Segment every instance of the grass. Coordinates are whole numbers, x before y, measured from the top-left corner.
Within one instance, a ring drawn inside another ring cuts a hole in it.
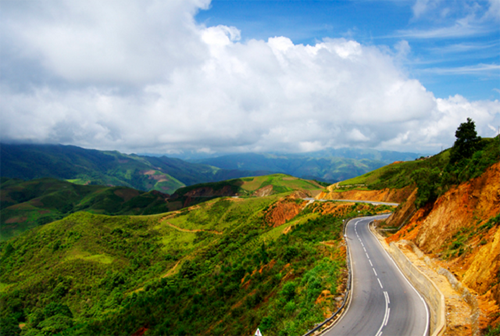
[[[8,291],[11,286],[12,288],[12,285],[10,284],[0,283],[0,293],[3,293]]]
[[[341,238],[341,219],[331,216],[324,218],[315,213],[305,212],[282,226],[275,228],[268,225],[264,219],[264,211],[283,195],[233,200],[223,198],[206,202],[191,210],[184,210],[171,220],[184,229],[220,229],[222,234],[206,232],[183,232],[169,226],[162,219],[166,214],[131,216],[110,216],[81,212],[74,213],[61,220],[38,227],[0,244],[0,316],[27,324],[23,332],[40,333],[46,325],[57,326],[45,312],[54,304],[63,311],[70,311],[72,316],[60,330],[72,335],[132,333],[146,325],[156,334],[205,334],[250,334],[261,324],[267,335],[279,335],[283,329],[290,334],[300,334],[322,319],[322,310],[335,304],[331,300],[316,306],[315,301],[320,292],[327,289],[335,293],[345,262],[335,251],[336,247],[320,244],[326,240],[336,242]],[[282,232],[290,226],[295,226],[287,235]],[[352,212],[357,213],[357,205],[353,205]]]
[[[340,182],[338,186],[344,186],[360,184],[365,185],[365,188],[361,188],[355,187],[350,189],[372,189],[395,188],[402,188],[415,182],[411,178],[411,173],[417,169],[425,167],[440,167],[444,168],[449,159],[449,150],[446,150],[426,160],[408,161],[391,164],[354,178]]]

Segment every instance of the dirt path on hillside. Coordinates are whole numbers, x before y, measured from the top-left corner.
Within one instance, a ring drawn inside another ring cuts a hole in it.
[[[169,271],[168,269],[168,272],[163,275],[162,274],[162,278],[168,277],[174,274],[175,273],[177,268],[180,263],[181,263],[182,259],[178,261],[177,262]]]
[[[163,220],[161,221],[164,222],[169,226],[179,231],[184,232],[194,233],[199,232],[207,232],[216,234],[221,235],[223,232],[218,231],[214,230],[208,230],[196,229],[194,230],[184,229]]]

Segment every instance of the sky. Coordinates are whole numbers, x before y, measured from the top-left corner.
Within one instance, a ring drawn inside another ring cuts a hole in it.
[[[259,152],[310,152],[328,148],[351,147],[432,153],[453,145],[455,129],[469,117],[475,121],[478,134],[484,137],[496,136],[500,124],[500,0],[479,1],[467,0],[346,0],[342,1],[188,0],[31,1],[1,0],[0,5],[0,103],[0,142],[69,144],[89,148],[136,153],[172,154],[183,152],[214,153]]]

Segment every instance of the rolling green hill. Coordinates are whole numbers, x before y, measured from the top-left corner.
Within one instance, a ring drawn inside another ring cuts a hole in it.
[[[399,162],[385,166],[362,175],[349,179],[343,181],[339,183],[339,187],[345,187],[357,185],[362,185],[369,189],[375,190],[387,188],[401,188],[410,185],[414,182],[411,175],[415,170],[426,167],[426,168],[437,167],[444,168],[449,160],[449,149],[426,159],[422,159],[413,161]]]
[[[85,211],[100,214],[146,214],[159,213],[180,208],[180,205],[174,202],[167,203],[168,195],[155,191],[145,192],[125,187],[113,187],[85,185],[79,185],[64,181],[48,178],[26,181],[15,179],[2,178],[0,189],[0,240],[4,240],[19,234],[31,228],[57,220],[77,211]]]
[[[260,190],[265,196],[269,195],[292,191],[303,191],[307,193],[317,193],[322,190],[325,184],[320,182],[303,179],[284,174],[273,174],[262,176],[241,178],[218,182],[199,184],[179,189],[172,197],[183,196],[199,197],[224,196],[254,196],[258,195]]]
[[[122,154],[116,151],[102,151],[86,149],[74,146],[52,145],[24,145],[0,144],[1,172],[1,177],[18,178],[26,180],[47,177],[67,180],[74,183],[100,185],[125,186],[145,191],[156,190],[170,194],[181,187],[198,183],[217,181],[246,176],[264,175],[264,172],[252,172],[236,170],[226,170],[202,164],[191,163],[178,159],[163,157],[152,157]]]
[[[112,187],[92,185],[80,185],[64,181],[48,178],[25,181],[18,179],[2,178],[0,186],[0,240],[4,240],[19,234],[31,228],[61,219],[74,212],[83,211],[99,214],[116,215],[142,215],[162,213],[201,203],[213,198],[225,196],[238,196],[242,197],[261,196],[267,196],[290,191],[301,191],[308,195],[313,195],[322,190],[322,186],[314,181],[305,180],[282,174],[275,174],[266,176],[237,179],[195,185],[178,189],[174,195],[170,196],[157,191],[145,192],[126,187]]]
[[[58,333],[62,335],[130,335],[137,332],[155,335],[250,335],[259,327],[266,335],[300,335],[323,319],[324,312],[334,310],[337,302],[332,298],[342,293],[345,279],[345,257],[341,251],[342,217],[321,214],[324,204],[319,202],[313,212],[310,206],[284,224],[277,226],[269,220],[269,212],[286,204],[302,209],[304,201],[285,198],[281,195],[247,198],[222,198],[203,203],[192,209],[175,213],[145,216],[110,216],[78,212],[58,221],[35,228],[0,244],[0,323],[3,333],[18,335],[22,325],[22,335],[45,335]],[[346,215],[382,211],[386,208],[359,204],[351,205],[341,204],[348,210]]]

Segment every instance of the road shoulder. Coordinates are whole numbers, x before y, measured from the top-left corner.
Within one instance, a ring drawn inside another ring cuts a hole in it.
[[[404,241],[400,241],[395,244],[399,250],[403,253],[416,269],[426,276],[439,290],[443,294],[445,301],[445,306],[446,328],[442,335],[452,335],[460,336],[471,335],[471,308],[463,299],[460,294],[452,288],[446,277],[437,273],[437,267],[430,260],[424,261],[425,255],[419,257],[408,243]],[[376,230],[372,230],[386,251],[391,252],[389,246],[385,240]]]

